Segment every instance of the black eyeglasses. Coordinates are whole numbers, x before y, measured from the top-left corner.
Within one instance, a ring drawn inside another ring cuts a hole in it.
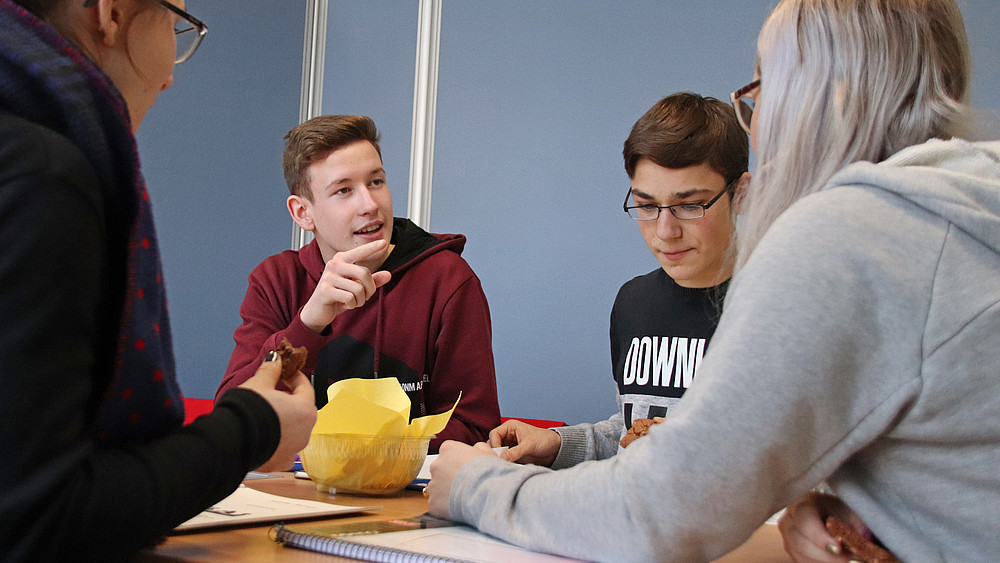
[[[726,193],[736,186],[740,178],[738,177],[726,185],[726,187],[705,204],[697,203],[685,203],[666,206],[660,206],[653,204],[645,204],[633,206],[628,206],[629,197],[633,194],[630,186],[623,204],[623,210],[632,218],[638,221],[650,221],[658,219],[661,210],[668,209],[677,219],[688,220],[699,219],[705,216],[707,210]]]
[[[750,126],[753,112],[755,107],[756,100],[750,93],[759,88],[762,81],[759,78],[735,91],[731,95],[731,101],[739,123],[746,133],[750,134],[751,130]]]
[[[190,58],[198,48],[204,36],[207,32],[207,26],[202,22],[185,11],[166,0],[157,0],[160,4],[181,18],[174,25],[174,31],[176,38],[176,45],[175,64],[179,64]]]

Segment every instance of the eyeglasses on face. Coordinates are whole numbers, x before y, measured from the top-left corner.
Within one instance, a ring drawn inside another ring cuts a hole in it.
[[[726,193],[735,187],[739,181],[740,177],[738,177],[726,185],[726,187],[706,203],[685,203],[666,206],[660,206],[653,204],[645,204],[632,206],[628,206],[629,198],[632,194],[632,188],[630,187],[623,204],[623,210],[632,218],[637,221],[648,221],[657,220],[660,215],[661,210],[668,209],[677,219],[688,220],[699,219],[704,217],[707,210]]]
[[[166,0],[157,0],[160,5],[180,17],[174,24],[174,31],[176,38],[176,45],[175,64],[179,64],[190,58],[198,48],[204,36],[207,32],[207,26],[202,22],[182,9]]]
[[[750,134],[751,130],[751,121],[756,101],[754,96],[749,95],[760,87],[761,81],[759,78],[731,93],[731,101],[739,123],[746,133]]]

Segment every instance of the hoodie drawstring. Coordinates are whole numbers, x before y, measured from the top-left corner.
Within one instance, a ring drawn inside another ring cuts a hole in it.
[[[378,301],[376,326],[375,329],[375,340],[373,364],[373,378],[378,380],[380,363],[383,319],[384,298],[384,286],[378,289],[377,301]]]
[[[378,303],[377,307],[374,350],[373,367],[373,378],[379,379],[379,373],[383,328],[384,306],[384,286],[378,289],[377,299]],[[419,410],[420,416],[426,416],[426,406],[424,398],[424,391],[425,377],[422,377],[420,382],[418,382]]]

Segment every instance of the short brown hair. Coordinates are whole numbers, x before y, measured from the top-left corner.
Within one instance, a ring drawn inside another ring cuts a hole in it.
[[[717,99],[687,92],[673,94],[659,101],[636,122],[624,144],[623,154],[625,169],[629,177],[633,177],[639,160],[647,159],[664,168],[678,169],[705,163],[724,178],[727,184],[739,178],[748,169],[749,145],[747,135],[738,122],[731,106]]]
[[[379,142],[380,136],[373,121],[368,116],[354,115],[324,115],[309,120],[292,129],[284,138],[286,142],[283,155],[283,172],[290,193],[312,201],[312,193],[309,185],[308,168],[314,163],[325,158],[334,151],[358,141],[367,141],[372,144],[381,158]]]

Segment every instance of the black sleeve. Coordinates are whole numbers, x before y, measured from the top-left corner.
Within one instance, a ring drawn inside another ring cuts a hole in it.
[[[213,413],[152,442],[113,449],[98,448],[88,435],[108,377],[95,368],[101,330],[102,291],[106,291],[107,251],[98,181],[84,156],[65,139],[44,130],[14,126],[0,114],[0,385],[0,452],[0,553],[3,559],[41,561],[77,556],[85,560],[116,560],[126,558],[234,489],[248,470],[267,460],[278,444],[280,433],[278,417],[264,399],[250,390],[234,389],[221,400]]]

